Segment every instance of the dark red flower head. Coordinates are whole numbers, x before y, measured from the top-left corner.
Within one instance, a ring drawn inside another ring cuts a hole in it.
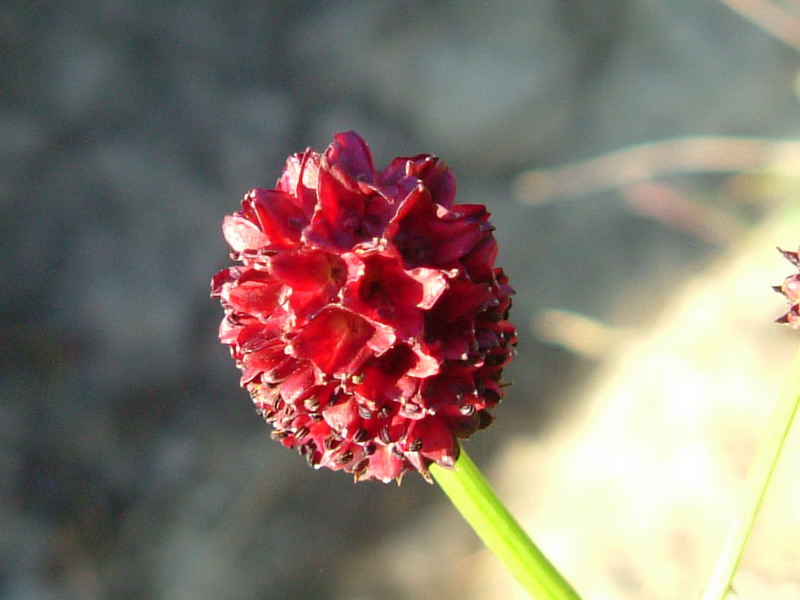
[[[773,289],[785,295],[790,305],[790,307],[786,313],[777,319],[777,322],[787,324],[796,329],[800,329],[800,273],[796,273],[788,276],[780,286],[774,286]],[[779,252],[796,267],[800,270],[800,256],[797,252],[785,251],[778,248]]]
[[[346,470],[359,479],[399,480],[410,469],[427,476],[430,463],[452,466],[459,455],[459,441],[492,422],[490,411],[502,397],[501,374],[512,353],[516,332],[507,319],[513,291],[501,269],[494,267],[497,247],[484,206],[454,204],[456,180],[445,164],[430,155],[396,158],[383,172],[375,172],[368,145],[355,132],[340,133],[322,155],[310,149],[290,157],[274,190],[253,189],[244,197],[241,210],[224,219],[223,232],[239,265],[222,270],[212,281],[212,296],[219,297],[226,312],[219,331],[242,372],[241,384],[248,389],[260,413],[274,426],[273,437],[304,455],[312,466]]]

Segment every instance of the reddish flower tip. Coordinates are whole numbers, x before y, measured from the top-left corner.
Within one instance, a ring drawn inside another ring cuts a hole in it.
[[[775,291],[783,294],[788,300],[790,307],[787,312],[776,320],[777,323],[786,324],[796,329],[800,329],[800,272],[787,277],[781,285],[772,287]],[[791,264],[800,270],[800,254],[797,252],[786,251],[778,248],[778,250]]]
[[[257,409],[273,427],[272,438],[298,450],[312,466],[348,471],[358,479],[400,480],[406,471],[417,471],[427,479],[431,463],[452,467],[459,455],[459,440],[492,423],[491,411],[503,396],[502,369],[510,360],[516,340],[515,328],[507,321],[513,292],[503,271],[494,265],[497,248],[485,206],[454,204],[456,180],[444,163],[429,155],[395,158],[383,172],[376,172],[368,145],[356,133],[339,133],[322,154],[310,149],[290,157],[274,190],[255,189],[244,196],[241,209],[223,220],[223,232],[239,265],[222,270],[212,280],[212,296],[220,298],[225,311],[219,336],[229,347]]]

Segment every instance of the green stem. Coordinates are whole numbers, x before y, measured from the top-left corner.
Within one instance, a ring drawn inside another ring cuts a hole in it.
[[[768,487],[800,404],[800,350],[798,350],[791,364],[788,375],[784,382],[778,402],[774,409],[764,436],[761,442],[747,479],[745,502],[740,515],[732,522],[724,546],[708,585],[701,600],[724,600],[731,589],[731,584],[764,499]]]
[[[476,466],[463,449],[454,469],[446,469],[434,464],[430,469],[434,478],[469,524],[486,545],[505,565],[513,576],[535,600],[581,600],[570,585],[526,534],[497,497]]]

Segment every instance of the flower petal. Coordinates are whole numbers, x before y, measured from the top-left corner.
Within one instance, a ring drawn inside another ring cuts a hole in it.
[[[369,238],[369,234],[364,228],[364,219],[367,200],[357,187],[353,189],[342,182],[342,177],[348,178],[347,173],[340,173],[337,178],[323,162],[319,175],[317,194],[318,204],[309,228],[304,233],[306,240],[326,250],[335,251],[350,250],[357,243]]]
[[[243,276],[239,278],[236,284],[228,287],[225,299],[230,305],[235,310],[261,318],[267,318],[279,304],[280,294],[284,287],[283,283],[272,279],[266,274],[251,270],[252,275],[247,279]]]
[[[444,266],[452,263],[475,247],[483,236],[479,223],[459,219],[452,213],[434,203],[428,190],[419,184],[403,202],[386,229],[386,236],[399,251],[407,263],[413,266]]]
[[[328,307],[322,311],[304,327],[299,332],[292,342],[291,348],[294,355],[300,358],[307,358],[326,374],[331,375],[347,372],[349,367],[361,362],[365,356],[366,345],[375,332],[375,328],[363,318],[351,312],[334,307]]]
[[[234,215],[229,215],[224,218],[222,228],[225,239],[232,249],[237,252],[242,252],[249,249],[257,249],[263,247],[269,243],[269,238],[261,231],[257,225],[246,219],[240,216]]]
[[[435,417],[412,421],[407,436],[411,443],[420,447],[420,454],[432,461],[447,466],[453,466],[459,454],[459,445],[453,434],[442,420]]]
[[[291,248],[299,244],[302,230],[307,223],[303,210],[289,194],[273,190],[253,189],[245,198],[256,214],[261,228],[268,241],[261,246],[266,249],[273,250]]]
[[[322,251],[299,250],[290,252],[283,252],[270,257],[269,262],[270,271],[273,277],[282,281],[298,292],[314,292],[331,283],[339,286],[343,284],[346,271],[346,264],[338,257]]]
[[[418,381],[400,381],[417,362],[417,357],[409,347],[403,344],[398,344],[379,356],[370,359],[364,366],[360,376],[360,383],[354,384],[354,390],[363,401],[364,405],[371,410],[380,410],[386,403],[396,400],[402,396],[409,396],[414,393],[413,389],[418,385]]]
[[[389,482],[400,477],[405,468],[404,461],[394,453],[390,447],[384,446],[379,446],[375,452],[369,458],[369,471],[371,476],[384,482]]]
[[[412,173],[421,180],[422,184],[430,191],[433,201],[446,208],[450,208],[455,198],[456,190],[456,181],[454,176],[445,163],[440,161],[434,157],[427,157],[422,161],[418,161],[413,164]]]
[[[316,199],[316,192],[320,158],[319,154],[308,148],[304,153],[292,155],[288,158],[283,172],[276,185],[276,190],[287,193],[296,198],[298,204],[303,210],[305,217],[309,220],[313,215]]]
[[[348,278],[343,295],[343,305],[373,321],[379,322],[394,328],[399,339],[406,340],[421,335],[423,322],[422,313],[417,304],[423,302],[424,286],[405,271],[395,258],[374,252],[363,255],[344,253],[343,258],[348,267]]]
[[[355,132],[350,131],[335,134],[333,143],[328,148],[325,153],[326,158],[331,166],[340,168],[347,172],[353,179],[372,182],[375,176],[374,168],[371,153],[365,141]]]
[[[337,432],[343,436],[357,428],[361,421],[358,410],[358,403],[352,398],[345,401],[326,408],[322,411],[323,418],[333,431]]]

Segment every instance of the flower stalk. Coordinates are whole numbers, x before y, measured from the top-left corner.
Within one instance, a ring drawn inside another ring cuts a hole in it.
[[[453,469],[447,469],[435,464],[431,466],[430,471],[436,481],[465,519],[484,543],[501,561],[532,598],[539,600],[581,600],[577,593],[523,530],[496,495],[463,448]]]
[[[800,349],[798,349],[791,364],[777,403],[771,417],[748,476],[744,502],[740,515],[732,522],[722,550],[708,585],[703,593],[702,600],[724,600],[730,592],[733,578],[741,560],[746,545],[766,495],[767,490],[800,405]]]

